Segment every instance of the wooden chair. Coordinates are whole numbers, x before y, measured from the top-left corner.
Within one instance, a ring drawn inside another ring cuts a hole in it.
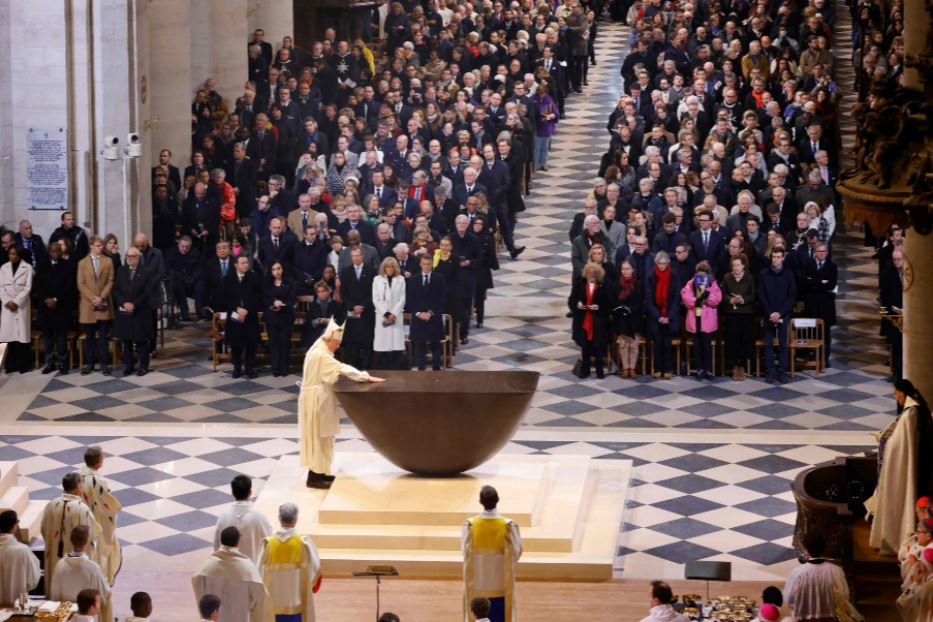
[[[212,315],[212,322],[209,337],[211,340],[212,362],[213,370],[217,371],[219,363],[230,360],[230,354],[224,348],[224,335],[226,319],[226,313],[214,312]]]
[[[790,376],[794,375],[796,366],[797,350],[813,351],[815,356],[814,366],[817,377],[824,366],[825,345],[824,336],[824,324],[821,318],[791,318],[788,333],[788,344],[790,364]]]

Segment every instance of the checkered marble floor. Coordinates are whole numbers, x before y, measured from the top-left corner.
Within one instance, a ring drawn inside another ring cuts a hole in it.
[[[884,381],[886,352],[877,330],[875,266],[855,236],[842,235],[833,250],[840,267],[839,326],[835,331],[834,368],[816,378],[811,372],[798,374],[789,385],[775,387],[754,379],[739,383],[724,379],[702,385],[689,378],[580,381],[568,373],[578,353],[570,340],[565,302],[570,282],[568,227],[572,214],[579,210],[608,141],[604,123],[621,89],[618,68],[626,50],[627,28],[602,24],[596,67],[591,67],[587,93],[570,97],[555,140],[548,172],[538,173],[517,230],[518,243],[529,247],[518,262],[503,258],[487,303],[486,324],[456,356],[455,368],[476,370],[529,369],[541,372],[540,386],[521,430],[505,453],[584,454],[599,459],[632,459],[635,465],[628,507],[620,534],[618,569],[628,577],[679,578],[684,562],[700,558],[733,561],[735,575],[748,579],[781,579],[795,563],[789,544],[795,513],[789,483],[799,470],[839,455],[859,453],[871,447],[870,433],[889,423],[894,404]],[[295,377],[232,381],[227,365],[214,373],[207,358],[206,325],[166,332],[166,342],[148,377],[106,378],[98,375],[52,378],[35,373],[0,380],[0,460],[19,460],[23,483],[34,498],[52,498],[63,474],[80,462],[82,446],[99,442],[109,457],[104,467],[125,507],[119,535],[126,543],[128,569],[192,570],[203,559],[216,514],[228,502],[227,485],[235,473],[257,477],[256,494],[281,455],[296,453]],[[337,451],[369,449],[347,421]]]

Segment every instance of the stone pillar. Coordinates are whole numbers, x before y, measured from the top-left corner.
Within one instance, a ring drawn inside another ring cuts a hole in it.
[[[929,320],[929,310],[933,297],[933,272],[930,268],[933,264],[933,233],[925,236],[909,230],[905,240],[905,254],[910,263],[909,277],[904,278],[909,284],[904,293],[904,324],[903,328],[904,350],[903,354],[904,377],[910,379],[929,401],[933,395],[933,335],[933,325]]]
[[[920,53],[925,49],[930,28],[930,17],[923,2],[914,0],[903,3],[904,33],[904,46],[905,54],[915,54]],[[908,64],[904,69],[903,78],[903,83],[906,88],[924,92],[925,88],[919,71]]]
[[[182,169],[189,163],[191,151],[191,123],[190,110],[194,95],[191,71],[192,50],[191,29],[191,9],[192,3],[187,0],[160,0],[157,10],[152,6],[148,12],[149,62],[148,97],[153,120],[151,141],[148,147],[155,162],[162,147],[172,150],[174,164]]]
[[[211,75],[214,79],[217,92],[228,101],[228,110],[234,110],[236,99],[243,93],[243,86],[248,76],[248,56],[246,43],[250,37],[247,14],[247,0],[211,0],[211,48],[212,54]]]
[[[191,2],[190,13],[191,58],[190,83],[192,99],[196,91],[211,74],[212,70],[212,50],[214,26],[212,19],[212,7],[210,1]]]
[[[257,28],[262,28],[265,33],[265,40],[271,44],[274,54],[281,46],[282,39],[285,35],[294,36],[294,19],[293,8],[294,0],[247,0],[248,22],[248,38],[243,41],[243,48],[252,37],[253,31]]]
[[[49,0],[42,2],[23,2],[15,0],[3,0],[0,4],[0,72],[0,152],[0,185],[3,189],[0,205],[0,221],[10,226],[26,216],[33,222],[35,231],[46,238],[60,222],[60,211],[28,211],[26,185],[26,139],[28,128],[68,128],[68,104],[64,86],[67,81],[65,40],[67,30],[64,0]],[[69,195],[70,208],[74,206],[74,192]]]

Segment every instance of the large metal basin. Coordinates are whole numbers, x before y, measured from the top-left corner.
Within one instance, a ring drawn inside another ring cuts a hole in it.
[[[374,448],[383,456],[398,467],[420,475],[452,475],[475,468],[495,455],[512,437],[517,430],[535,392],[539,376],[537,372],[513,371],[480,372],[462,371],[446,372],[380,371],[376,374],[388,379],[382,383],[358,383],[342,380],[335,387],[337,398],[350,419]]]

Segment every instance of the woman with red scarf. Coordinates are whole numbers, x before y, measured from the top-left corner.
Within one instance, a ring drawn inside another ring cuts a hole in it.
[[[569,303],[573,316],[572,338],[581,348],[582,362],[577,376],[582,379],[590,375],[591,359],[595,359],[596,378],[605,378],[604,367],[604,359],[609,339],[609,316],[612,306],[612,302],[607,285],[604,281],[605,274],[603,268],[598,264],[590,262],[583,267],[582,275],[574,284]]]
[[[645,277],[645,303],[648,328],[654,342],[654,376],[670,380],[673,367],[673,357],[672,336],[680,333],[681,326],[680,319],[680,285],[677,273],[670,269],[670,256],[662,250],[655,254],[655,266]]]

